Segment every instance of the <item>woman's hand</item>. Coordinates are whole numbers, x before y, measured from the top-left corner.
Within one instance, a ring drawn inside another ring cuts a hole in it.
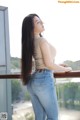
[[[69,66],[63,63],[61,64],[58,65],[65,67],[67,67]]]
[[[62,63],[63,64],[58,64],[61,66],[65,67],[65,72],[69,72],[72,71],[72,68],[67,65]]]
[[[73,70],[72,69],[71,67],[65,67],[65,72],[69,72]]]

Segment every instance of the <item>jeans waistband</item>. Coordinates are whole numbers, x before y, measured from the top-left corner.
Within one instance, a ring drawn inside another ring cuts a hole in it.
[[[40,70],[36,70],[33,74],[45,74],[43,75],[47,74],[45,75],[49,74],[53,74],[53,71],[48,69],[38,69]]]

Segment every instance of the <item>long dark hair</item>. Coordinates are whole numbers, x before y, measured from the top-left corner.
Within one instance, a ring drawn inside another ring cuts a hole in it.
[[[26,85],[29,81],[29,77],[31,73],[32,69],[32,58],[34,51],[34,33],[33,29],[34,31],[34,26],[33,19],[35,16],[40,17],[36,14],[30,14],[24,18],[22,25],[22,52],[21,50],[22,53],[21,66],[22,64],[21,69],[21,77],[23,78],[21,78],[24,85]]]

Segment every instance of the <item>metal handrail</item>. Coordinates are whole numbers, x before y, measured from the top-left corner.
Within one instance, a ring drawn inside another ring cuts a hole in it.
[[[62,72],[55,72],[54,75],[55,78],[67,78],[80,77],[80,70],[76,70],[76,71],[67,72],[63,73],[64,72],[60,73]],[[16,78],[20,79],[21,78],[21,74],[19,73],[17,74],[2,74],[0,75],[0,79],[16,79]]]

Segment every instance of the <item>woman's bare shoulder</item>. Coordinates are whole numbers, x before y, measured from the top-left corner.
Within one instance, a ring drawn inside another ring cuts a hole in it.
[[[48,44],[48,42],[44,37],[40,37],[39,39],[40,41],[40,45],[44,44]]]

